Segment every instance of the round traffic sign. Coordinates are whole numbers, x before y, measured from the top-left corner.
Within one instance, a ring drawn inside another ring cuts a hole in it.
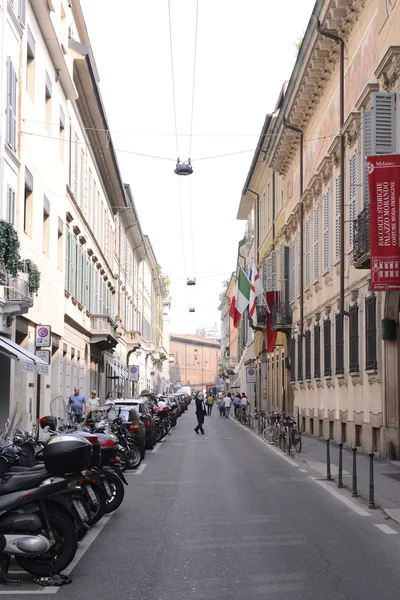
[[[38,335],[40,338],[44,338],[48,336],[49,332],[49,330],[45,327],[40,327],[38,331]]]
[[[136,374],[138,370],[139,369],[135,366],[131,366],[130,368],[130,372],[133,374]]]
[[[251,368],[249,368],[248,371],[248,375],[253,376],[255,373],[255,369]]]

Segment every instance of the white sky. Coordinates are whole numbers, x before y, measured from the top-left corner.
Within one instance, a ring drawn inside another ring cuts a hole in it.
[[[100,87],[115,148],[119,149],[118,158],[124,181],[130,183],[144,233],[149,235],[158,261],[171,280],[171,333],[192,333],[203,324],[219,323],[218,298],[224,280],[235,270],[238,242],[243,236],[246,223],[235,220],[242,191],[266,114],[273,111],[283,83],[289,78],[296,59],[295,43],[306,29],[315,0],[199,0],[199,10],[193,130],[191,156],[194,172],[190,177],[178,177],[174,172],[177,155],[175,138],[169,32],[168,0],[81,0],[83,10],[100,76]],[[179,155],[182,161],[188,159],[192,101],[196,0],[171,0],[171,15]],[[244,152],[235,156],[202,160],[197,159],[235,152]],[[168,161],[138,156],[130,153],[141,153],[165,157]],[[197,277],[196,287],[186,287],[186,277]],[[188,313],[189,306],[195,306],[196,313]],[[181,213],[178,190],[179,183],[181,187]],[[190,205],[193,211],[191,228]]]

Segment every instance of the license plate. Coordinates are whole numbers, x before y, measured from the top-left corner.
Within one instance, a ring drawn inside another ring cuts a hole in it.
[[[82,522],[84,522],[88,520],[88,516],[86,511],[83,506],[80,500],[73,500],[73,504]]]
[[[91,486],[89,485],[87,485],[86,488],[88,494],[92,502],[93,502],[96,504],[98,503],[96,495],[93,490]]]
[[[111,489],[107,481],[104,481],[104,486],[108,496],[110,499],[112,496],[112,494]]]

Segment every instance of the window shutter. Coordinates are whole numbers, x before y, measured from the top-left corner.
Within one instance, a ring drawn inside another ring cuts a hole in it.
[[[77,272],[76,279],[76,298],[79,303],[82,304],[82,298],[81,300],[82,290],[82,250],[77,244],[76,251],[76,268]]]
[[[74,171],[73,190],[75,197],[75,198],[78,203],[78,192],[79,170],[79,139],[77,135],[75,135],[75,139],[74,158]]]
[[[299,335],[298,340],[298,362],[297,377],[298,381],[303,381],[303,337]]]
[[[320,332],[320,326],[319,324],[314,327],[314,378],[320,378],[321,376],[320,350],[320,341],[321,337]]]
[[[11,224],[15,225],[15,192],[12,188],[8,186],[7,189],[7,214],[6,218]]]
[[[15,153],[16,150],[16,145],[17,123],[17,78],[15,70],[12,67],[12,76],[11,80],[12,86],[12,148]]]
[[[297,250],[296,271],[296,296],[300,296],[300,254],[301,250],[300,239],[300,231],[298,231],[297,234],[296,250]]]
[[[324,273],[328,271],[330,266],[329,263],[329,251],[330,247],[329,240],[329,190],[327,190],[324,195],[323,200],[323,230],[324,248],[323,265],[323,269]]]
[[[18,15],[20,23],[24,26],[26,25],[26,0],[19,0],[19,13]]]
[[[272,258],[270,255],[267,259],[267,291],[271,291],[272,289]]]
[[[271,290],[277,290],[277,253],[274,249],[271,254]]]
[[[305,223],[305,289],[309,289],[310,287],[311,271],[310,273],[311,267],[310,245],[311,223],[309,217]]]
[[[344,323],[342,314],[336,314],[335,319],[335,327],[336,345],[335,343],[336,351],[336,367],[335,374],[344,374]]]
[[[71,289],[70,284],[70,270],[71,242],[70,238],[71,236],[69,231],[67,231],[66,236],[66,242],[65,263],[65,288],[69,293]]]
[[[330,319],[324,321],[324,327],[323,325],[324,333],[324,376],[332,376],[331,355],[331,323]]]
[[[335,235],[335,255],[337,260],[340,256],[340,245],[341,247],[340,240],[340,175],[337,175],[335,183],[335,194],[336,210],[335,208],[336,214],[336,221],[335,226],[336,224]]]
[[[93,299],[93,269],[91,260],[88,257],[88,304],[89,312],[93,312],[93,304],[94,306]]]
[[[377,357],[376,340],[377,336],[376,325],[376,296],[372,295],[365,299],[365,321],[366,343],[366,370],[377,370]]]
[[[373,119],[372,136],[372,146],[374,154],[391,154],[395,152],[395,105],[396,95],[393,93],[387,93],[375,92],[372,96],[372,115]]]
[[[291,338],[290,345],[290,380],[291,382],[295,382],[296,380],[296,340],[295,338]]]
[[[267,278],[268,280],[268,271],[267,262],[264,262],[262,266],[262,284],[264,291],[267,291],[268,283]]]
[[[17,79],[15,71],[12,64],[11,58],[7,56],[7,137],[6,141],[9,147],[15,152],[16,150],[16,116],[17,94]]]
[[[305,334],[305,379],[310,381],[311,377],[311,332],[309,329]]]
[[[314,266],[314,281],[319,281],[319,237],[320,233],[319,228],[319,205],[316,205],[314,209]]]
[[[350,157],[349,164],[349,248],[351,249],[353,246],[353,223],[356,218],[356,154],[354,154]]]
[[[359,372],[359,335],[358,312],[358,305],[352,305],[349,310],[349,372]]]
[[[289,247],[282,244],[280,248],[280,274],[281,286],[280,284],[281,292],[281,302],[286,303],[289,301]]]
[[[364,206],[369,205],[368,171],[366,157],[373,154],[372,129],[372,109],[368,109],[362,112],[363,146],[363,166],[364,164],[363,173],[363,202]]]

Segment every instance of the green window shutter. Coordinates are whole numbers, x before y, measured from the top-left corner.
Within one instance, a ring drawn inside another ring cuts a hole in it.
[[[395,107],[396,95],[393,93],[385,93],[375,92],[372,98],[372,114],[373,118],[372,137],[373,154],[391,154],[395,152]]]
[[[367,109],[362,114],[362,122],[363,138],[362,142],[363,146],[363,202],[364,206],[369,205],[368,171],[367,166],[366,157],[373,154],[372,129],[372,109]]]

